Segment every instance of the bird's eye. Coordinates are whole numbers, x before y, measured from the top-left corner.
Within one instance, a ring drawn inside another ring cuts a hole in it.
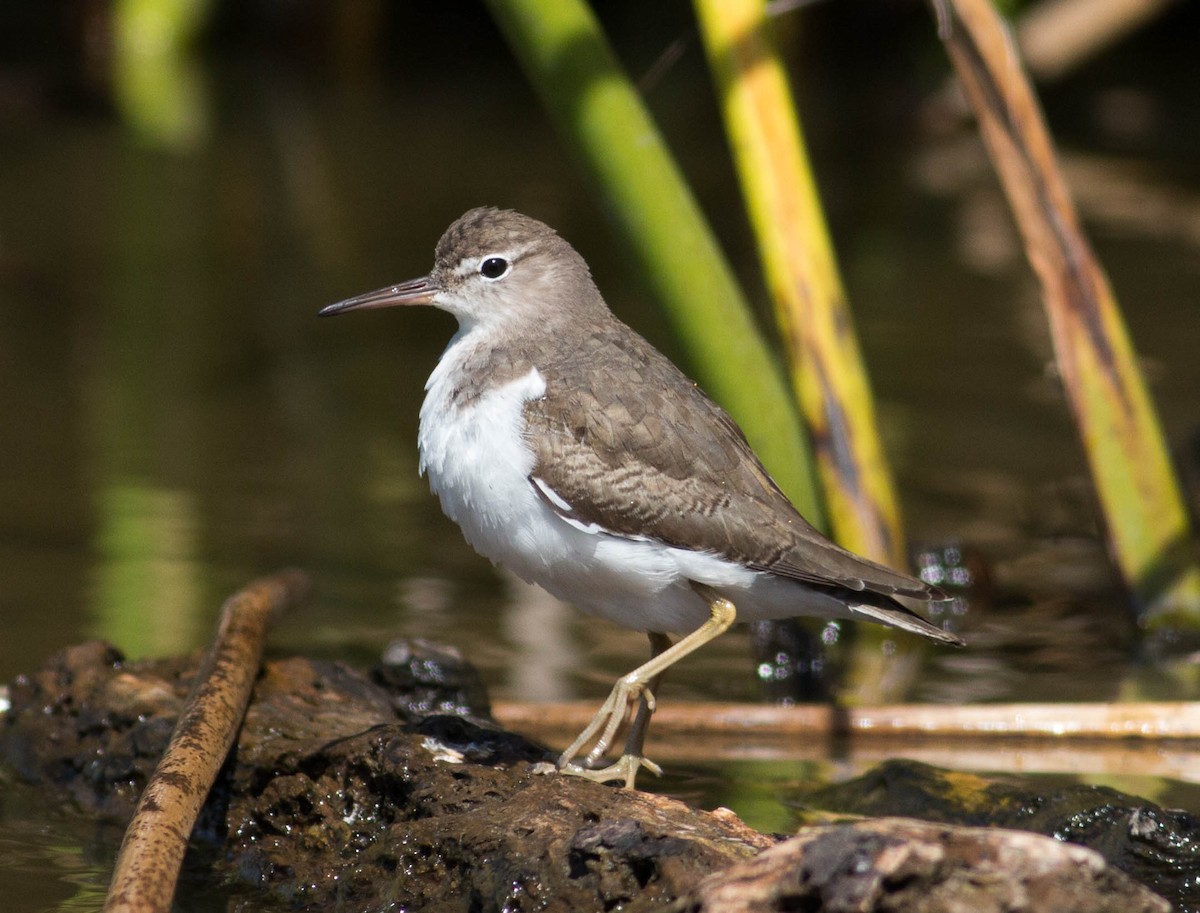
[[[510,264],[508,260],[498,257],[491,257],[484,260],[480,266],[479,271],[482,276],[491,280],[495,280],[504,276],[510,270]]]

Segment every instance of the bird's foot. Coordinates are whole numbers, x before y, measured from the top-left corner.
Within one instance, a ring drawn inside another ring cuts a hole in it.
[[[596,743],[587,755],[587,766],[594,766],[609,750],[622,724],[628,716],[630,706],[641,699],[652,712],[655,704],[654,697],[644,681],[632,673],[618,680],[607,698],[588,725],[559,758],[558,766],[561,770],[571,766],[585,767],[571,764],[575,759],[594,738]]]
[[[560,763],[559,770],[562,774],[580,777],[601,783],[617,781],[624,781],[625,788],[631,789],[635,788],[635,778],[641,768],[645,768],[657,776],[662,776],[662,770],[660,766],[646,758],[632,754],[623,754],[618,761],[607,767],[600,769],[593,769],[570,763],[564,764]]]

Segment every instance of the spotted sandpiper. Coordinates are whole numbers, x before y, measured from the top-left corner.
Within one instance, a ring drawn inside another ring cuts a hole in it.
[[[727,630],[733,622],[808,616],[826,619],[867,619],[954,645],[962,641],[899,604],[896,595],[925,601],[944,598],[935,587],[838,548],[806,522],[772,480],[732,419],[652,345],[610,313],[581,255],[550,227],[518,212],[477,207],[461,217],[441,236],[429,275],[329,305],[321,315],[417,303],[451,312],[460,325],[426,383],[418,434],[421,468],[446,513],[478,552],[584,611],[649,634],[651,659],[618,681],[592,721],[557,761],[562,772],[633,786],[640,767],[662,772],[641,753],[659,682],[667,668]],[[623,753],[617,763],[595,770],[636,705]],[[585,762],[575,762],[590,744]]]

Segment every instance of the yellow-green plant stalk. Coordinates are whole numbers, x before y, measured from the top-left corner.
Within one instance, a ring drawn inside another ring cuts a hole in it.
[[[160,146],[186,148],[195,145],[207,132],[208,108],[207,94],[202,72],[191,56],[191,45],[206,21],[212,5],[210,0],[119,0],[113,6],[114,95],[123,119],[143,140]]]
[[[902,528],[891,478],[877,430],[872,399],[790,89],[768,29],[765,0],[693,0],[719,95],[725,124],[775,310],[790,361],[793,386],[808,424],[833,535],[843,546],[898,568],[906,564]]]
[[[811,522],[820,527],[824,522],[806,439],[782,372],[753,321],[749,307],[698,206],[635,89],[612,52],[590,8],[581,0],[488,0],[493,14],[556,124],[600,191],[600,196],[641,259],[640,264],[688,352],[694,371],[707,391],[733,414],[775,479]]]
[[[1162,432],[1111,287],[1080,226],[1039,107],[1015,51],[1015,42],[989,0],[935,0],[941,34],[981,125],[983,136],[1015,215],[1031,263],[1041,283],[1059,370],[1084,444],[1117,565],[1137,601],[1143,623],[1153,629],[1200,627],[1200,573],[1196,566],[1193,534]]]

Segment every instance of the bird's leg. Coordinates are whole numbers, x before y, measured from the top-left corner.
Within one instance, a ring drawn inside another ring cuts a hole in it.
[[[620,724],[626,719],[630,705],[636,700],[638,704],[638,710],[629,734],[631,740],[640,729],[642,741],[656,702],[655,696],[665,672],[660,672],[638,689],[629,682],[641,672],[640,668],[622,679],[610,694],[609,700],[612,704],[607,715],[607,724],[586,759],[584,766],[589,769],[596,767],[611,745],[619,729]],[[652,661],[672,646],[672,642],[666,635],[659,632],[649,632]],[[620,696],[622,681],[630,685],[627,693]],[[596,717],[603,716],[603,709]]]
[[[659,672],[637,691],[631,680],[642,670],[639,669],[618,681],[611,693],[586,729],[564,753],[559,761],[559,768],[565,772],[604,782],[611,780],[623,780],[631,787],[638,768],[644,766],[661,776],[661,768],[640,756],[649,720],[655,708],[655,695],[665,672]],[[617,763],[601,770],[597,768],[601,759],[607,751],[628,714],[629,707],[635,699],[638,703],[638,709],[626,741],[626,751]],[[659,632],[649,632],[652,661],[672,646],[670,638]],[[564,762],[576,756],[595,736],[598,731],[600,735],[581,766]]]
[[[648,725],[655,708],[656,696],[666,670],[655,675],[646,685],[637,699],[637,711],[628,733],[624,752],[618,762],[602,771],[611,780],[624,780],[627,787],[632,788],[638,771],[642,766],[661,777],[661,767],[643,757],[642,752]],[[612,724],[614,717],[609,716],[609,725],[586,758],[583,768],[589,771],[599,768],[599,763],[611,743],[615,730]],[[668,636],[660,632],[648,632],[652,659],[660,655],[672,646],[672,642]],[[618,719],[623,720],[626,715],[623,711]]]
[[[649,681],[639,697],[637,711],[626,739],[625,756],[641,756],[643,746],[650,719],[655,709],[656,697],[666,672],[665,668]],[[673,645],[671,639],[661,632],[648,632],[652,660],[662,654]],[[598,743],[587,756],[587,767],[594,767],[609,746]],[[646,760],[645,765],[660,776],[662,771]]]
[[[632,788],[639,769],[644,766],[656,773],[661,773],[661,769],[640,755],[651,716],[655,708],[654,690],[666,670],[676,662],[725,632],[736,620],[736,609],[732,602],[706,585],[692,582],[693,589],[709,603],[710,617],[703,625],[673,644],[663,634],[651,634],[652,659],[618,680],[609,696],[586,728],[559,758],[558,767],[562,772],[602,782],[623,779],[627,788]],[[628,737],[625,752],[615,764],[600,770],[591,770],[572,763],[585,746],[600,734],[595,746],[588,756],[589,760],[597,759],[607,751],[634,700],[639,700],[639,708]]]

